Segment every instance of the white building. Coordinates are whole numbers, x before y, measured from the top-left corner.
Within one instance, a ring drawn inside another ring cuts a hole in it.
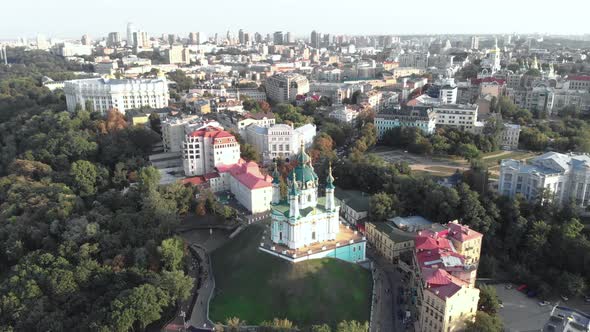
[[[559,204],[570,202],[581,208],[585,208],[589,205],[590,195],[590,157],[587,155],[565,154],[550,152],[533,159],[529,164],[512,159],[502,160],[500,168],[499,193],[511,197],[519,193],[528,200],[538,199],[542,190],[547,191],[552,199]]]
[[[237,162],[230,165],[221,164],[216,167],[219,177],[212,177],[209,181],[212,188],[216,188],[216,191],[230,190],[239,203],[254,214],[261,213],[269,211],[272,198],[272,178],[268,175],[263,175],[260,171],[258,164],[254,162],[246,162],[240,158]]]
[[[443,104],[434,106],[434,111],[436,115],[436,126],[446,126],[458,128],[462,130],[473,130],[477,121],[478,107],[477,105]]]
[[[301,144],[307,147],[311,147],[316,134],[316,126],[312,124],[307,124],[296,129],[289,125],[283,124],[276,124],[269,126],[251,125],[246,128],[246,139],[249,144],[253,145],[262,156],[264,161],[269,161],[277,158],[281,159],[290,158],[299,153]]]
[[[66,96],[67,108],[69,112],[74,112],[78,104],[85,110],[87,100],[92,104],[94,110],[103,113],[114,108],[123,113],[129,109],[135,109],[143,107],[158,108],[168,107],[169,93],[166,79],[142,79],[130,80],[108,79],[99,78],[97,79],[86,79],[66,81],[64,85],[64,91]]]
[[[439,93],[439,98],[442,104],[456,104],[457,102],[457,98],[458,88],[454,81],[454,79],[450,78],[452,79],[445,80],[440,88]]]
[[[220,128],[214,127],[206,127],[195,131],[187,135],[184,142],[182,156],[185,175],[190,176],[199,176],[215,172],[215,168],[219,165],[229,165],[236,164],[240,159],[240,148],[238,143],[234,136]]]
[[[346,105],[343,105],[339,106],[335,106],[335,109],[331,112],[329,113],[329,117],[341,122],[348,123],[352,123],[357,120],[356,119],[358,116],[359,112],[358,108],[352,107],[350,107]]]
[[[310,88],[308,79],[302,75],[294,73],[280,73],[267,78],[265,84],[267,96],[272,100],[280,103],[294,101],[296,96],[308,93]]]
[[[188,115],[190,116],[174,117],[168,117],[162,120],[161,122],[163,146],[166,152],[181,152],[183,148],[186,135],[209,126],[224,129],[217,121],[203,121],[198,115]]]

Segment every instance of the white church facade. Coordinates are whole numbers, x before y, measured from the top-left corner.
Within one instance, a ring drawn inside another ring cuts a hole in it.
[[[359,233],[348,228],[339,222],[340,204],[334,196],[334,179],[330,168],[325,187],[325,196],[319,197],[319,184],[318,177],[311,164],[311,158],[307,155],[302,147],[297,157],[297,165],[287,178],[288,194],[286,199],[281,197],[280,190],[280,176],[276,168],[273,174],[273,192],[271,206],[271,221],[269,241],[261,243],[261,250],[294,262],[310,259],[331,257],[353,262],[365,261],[366,239]]]

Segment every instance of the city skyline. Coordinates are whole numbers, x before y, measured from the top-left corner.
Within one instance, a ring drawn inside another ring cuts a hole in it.
[[[152,1],[131,0],[124,2],[106,0],[92,10],[93,17],[89,18],[83,5],[72,0],[61,0],[56,3],[37,3],[32,0],[24,0],[4,4],[4,11],[26,13],[25,18],[21,15],[12,15],[0,21],[0,39],[12,39],[22,37],[32,37],[38,34],[59,38],[77,38],[86,33],[96,37],[103,37],[114,31],[124,33],[127,22],[133,22],[143,30],[153,34],[168,33],[187,34],[192,31],[199,31],[207,35],[228,30],[237,32],[241,28],[251,32],[271,33],[278,30],[292,32],[297,38],[306,37],[313,30],[334,34],[364,35],[379,34],[504,34],[508,33],[579,34],[589,33],[585,25],[584,15],[590,8],[590,4],[577,0],[567,0],[561,3],[564,9],[576,6],[577,10],[558,17],[553,17],[552,4],[548,1],[541,1],[532,6],[527,3],[519,3],[502,0],[495,1],[497,17],[490,15],[493,10],[488,8],[485,15],[468,1],[458,0],[451,8],[431,0],[422,1],[419,8],[405,6],[381,0],[369,0],[355,6],[339,6],[333,3],[320,3],[304,0],[294,3],[278,3],[259,0],[232,3],[231,8],[215,9],[181,0],[167,1],[168,15],[162,17],[162,12],[154,9],[157,4]]]

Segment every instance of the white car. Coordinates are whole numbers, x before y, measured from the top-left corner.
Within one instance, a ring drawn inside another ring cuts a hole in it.
[[[550,304],[550,302],[546,301],[543,301],[539,302],[540,307],[541,306],[545,306]]]
[[[506,284],[505,287],[507,289],[512,289],[513,287],[513,285],[511,284]]]
[[[566,296],[561,296],[561,298],[563,301],[567,301],[570,299]]]

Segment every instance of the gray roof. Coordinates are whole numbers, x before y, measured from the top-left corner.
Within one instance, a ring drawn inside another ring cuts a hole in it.
[[[563,331],[574,332],[586,332],[590,331],[590,315],[580,311],[562,306],[555,306],[552,310],[549,318],[542,331],[554,331],[559,332]]]
[[[503,167],[510,167],[518,169],[522,173],[532,173],[534,172],[548,175],[553,174],[566,172],[570,170],[586,169],[590,169],[590,156],[583,154],[565,154],[554,152],[548,152],[531,160],[530,164],[526,164],[517,160],[509,159],[502,160],[501,165]]]
[[[337,187],[335,191],[335,195],[339,200],[344,201],[345,204],[350,207],[357,212],[364,212],[369,210],[369,205],[370,195],[366,193],[356,190],[345,190]]]

